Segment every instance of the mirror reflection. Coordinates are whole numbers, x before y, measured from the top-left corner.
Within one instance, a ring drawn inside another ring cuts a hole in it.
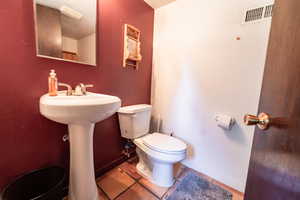
[[[38,57],[43,57],[82,63],[92,65],[96,65],[96,12],[97,0],[34,0],[35,12],[35,21],[37,52]]]

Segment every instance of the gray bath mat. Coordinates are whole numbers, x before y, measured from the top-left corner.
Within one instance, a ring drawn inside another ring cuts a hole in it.
[[[183,179],[177,186],[174,192],[168,197],[167,196],[167,200],[232,200],[232,194],[229,192],[220,187],[209,182],[196,174],[196,173],[192,172],[188,172],[186,176]]]

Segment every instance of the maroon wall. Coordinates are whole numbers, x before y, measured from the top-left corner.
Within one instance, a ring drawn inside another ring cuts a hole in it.
[[[47,79],[49,70],[53,68],[57,71],[59,81],[75,85],[80,82],[94,84],[95,86],[91,91],[119,96],[122,100],[122,105],[128,105],[142,103],[150,103],[150,92],[152,57],[153,25],[154,11],[141,0],[99,0],[98,11],[98,41],[97,68],[84,65],[46,59],[35,57],[35,43],[32,0],[10,0],[1,2],[0,9],[0,88],[0,121],[1,125],[0,136],[0,189],[6,184],[13,180],[16,176],[31,170],[55,164],[67,167],[69,160],[68,143],[62,143],[62,136],[67,133],[67,126],[52,122],[42,117],[39,113],[39,97],[47,91]],[[95,167],[98,169],[120,157],[122,148],[118,121],[116,115],[96,125],[94,141],[95,157]],[[123,69],[122,64],[122,41],[123,23],[129,23],[139,28],[142,33],[142,49],[143,61],[138,71],[129,68]]]

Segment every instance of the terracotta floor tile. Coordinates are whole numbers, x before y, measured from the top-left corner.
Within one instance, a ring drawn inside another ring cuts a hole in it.
[[[136,164],[138,163],[134,162],[130,162],[132,163],[126,162],[122,163],[119,167],[121,169],[131,176],[133,178],[137,180],[139,180],[141,177],[141,175],[139,175],[136,169]]]
[[[130,188],[124,193],[117,198],[116,200],[158,200],[158,198],[157,198],[152,194],[140,185],[140,184],[137,183]]]
[[[143,178],[139,180],[140,185],[141,184],[155,194],[157,197],[162,198],[164,194],[168,191],[169,188],[167,187],[161,187],[154,184],[147,180],[148,179]]]
[[[99,189],[98,188],[100,200],[109,200],[109,199],[104,193],[104,192]]]
[[[100,200],[109,200],[103,192],[99,189],[98,189]],[[68,197],[64,197],[63,200],[68,200]]]
[[[135,183],[135,180],[133,179],[129,176],[122,170],[118,169],[120,168],[115,168],[104,175],[98,179],[97,178],[97,183],[100,188],[107,194],[110,199],[112,199],[116,198],[119,194],[123,192],[129,187]]]

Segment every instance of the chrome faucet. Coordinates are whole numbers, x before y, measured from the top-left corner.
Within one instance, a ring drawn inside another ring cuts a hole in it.
[[[72,88],[69,84],[63,83],[58,83],[58,86],[64,87],[68,88],[67,89],[66,95],[68,96],[71,96],[73,92],[72,89]]]
[[[74,91],[73,95],[78,96],[82,96],[87,94],[87,88],[90,88],[95,86],[91,84],[84,85],[86,84],[81,83],[79,84],[75,87],[75,91]]]

